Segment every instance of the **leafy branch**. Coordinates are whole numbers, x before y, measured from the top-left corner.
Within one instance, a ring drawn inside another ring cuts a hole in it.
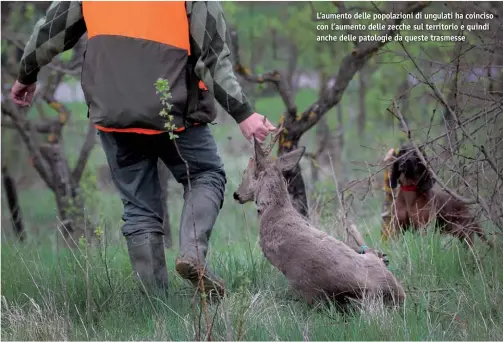
[[[156,94],[158,94],[160,98],[161,103],[163,107],[160,112],[161,116],[167,119],[165,126],[168,130],[171,141],[179,137],[174,133],[176,126],[172,123],[174,118],[172,114],[170,114],[172,105],[169,101],[172,97],[170,90],[169,83],[167,79],[159,78],[155,84],[156,90]]]
[[[192,191],[191,182],[188,162],[183,157],[175,140],[180,137],[174,133],[177,128],[173,123],[174,117],[171,113],[172,105],[169,101],[172,97],[169,83],[167,79],[159,78],[155,83],[156,92],[159,96],[161,103],[163,107],[158,115],[167,119],[164,125],[167,130],[171,141],[172,139],[178,155],[185,165],[187,178],[188,195]],[[212,327],[209,316],[207,300],[207,295],[205,291],[203,278],[205,269],[201,269],[198,265],[198,276],[199,280],[198,284],[201,291],[201,300],[205,315],[206,320],[208,341],[210,338]],[[199,266],[201,264],[199,249],[197,241],[196,242],[196,252]],[[194,219],[193,224],[194,236],[197,236],[196,228]],[[194,213],[193,201],[190,201],[192,213]],[[197,333],[198,337],[201,333]],[[200,328],[196,331],[200,331]]]

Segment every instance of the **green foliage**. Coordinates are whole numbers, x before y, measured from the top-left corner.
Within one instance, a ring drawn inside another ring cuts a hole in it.
[[[165,128],[169,130],[170,139],[176,139],[178,136],[172,132],[177,128],[172,122],[174,118],[170,113],[172,106],[168,100],[172,98],[168,81],[169,80],[160,78],[155,83],[156,90],[156,94],[160,95],[161,104],[165,107],[161,110],[160,115],[166,119]]]
[[[24,14],[26,19],[30,20],[30,21],[34,19],[35,15],[35,8],[33,4],[29,3],[27,3],[25,9],[25,14]]]
[[[63,62],[68,62],[72,60],[74,52],[72,48],[71,50],[68,50],[60,54],[59,57]]]

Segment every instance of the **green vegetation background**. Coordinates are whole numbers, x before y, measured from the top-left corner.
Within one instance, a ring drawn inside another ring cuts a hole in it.
[[[209,313],[213,320],[212,339],[241,340],[498,340],[503,334],[503,296],[502,255],[495,250],[489,252],[477,243],[475,251],[432,232],[425,236],[407,234],[398,241],[384,244],[379,239],[382,192],[378,189],[362,200],[355,200],[358,210],[357,223],[364,231],[369,244],[382,249],[388,254],[393,272],[404,283],[408,296],[406,306],[398,312],[378,307],[345,318],[332,308],[310,309],[291,292],[283,276],[264,259],[258,245],[258,224],[252,205],[240,206],[231,199],[251,151],[244,142],[234,121],[219,117],[219,123],[212,127],[229,177],[224,205],[211,238],[210,262],[226,282],[230,295],[219,305],[210,306]],[[98,242],[96,246],[81,245],[77,252],[57,248],[56,213],[54,198],[28,164],[28,154],[14,133],[3,130],[2,155],[16,174],[27,184],[20,189],[21,207],[29,238],[25,245],[16,244],[9,238],[11,229],[6,206],[2,196],[1,292],[2,298],[1,339],[32,340],[88,339],[103,340],[191,340],[205,337],[206,327],[203,317],[200,332],[198,326],[198,307],[192,305],[192,288],[174,272],[174,259],[177,252],[178,226],[182,204],[181,187],[170,179],[168,200],[175,247],[166,252],[171,286],[167,298],[145,298],[138,293],[131,279],[131,268],[120,232],[122,205],[116,193],[100,191],[97,186],[96,169],[106,161],[99,140],[89,160],[83,185],[87,200],[86,211],[97,227]],[[342,155],[345,177],[350,180],[368,176],[369,170],[363,165],[377,162],[388,148],[397,144],[399,135],[396,124],[386,111],[400,84],[412,68],[397,44],[389,44],[383,49],[379,67],[367,80],[365,134],[359,135],[355,118],[358,110],[358,74],[344,94],[341,104],[345,143]],[[243,63],[248,63],[259,39],[264,53],[256,68],[257,73],[276,68],[284,68],[285,62],[274,57],[271,28],[296,42],[300,52],[298,69],[308,71],[318,69],[331,75],[337,71],[342,59],[350,50],[350,45],[336,45],[335,52],[325,45],[316,53],[310,6],[302,3],[277,4],[224,2],[229,22],[238,25]],[[80,102],[69,105],[74,115],[64,132],[65,150],[70,162],[74,164],[87,127],[86,106]],[[416,128],[439,107],[435,102],[418,102],[425,89],[416,88],[411,93],[410,124]],[[253,98],[256,110],[276,123],[285,109],[281,99],[276,96]],[[320,228],[336,235],[334,225],[337,205],[333,203],[324,206],[320,216]],[[333,176],[329,175],[317,184],[311,198],[332,198],[335,190]],[[300,111],[307,107],[318,97],[316,90],[300,89],[294,99]],[[312,152],[316,147],[315,128],[306,134],[302,141]],[[326,116],[330,130],[337,131],[339,122],[334,108]],[[303,161],[304,175],[309,177],[309,162]],[[280,58],[287,58],[281,46],[276,50]],[[433,129],[443,130],[439,117]],[[321,10],[331,4],[316,3],[316,8]],[[410,45],[411,50],[420,56],[417,46]],[[243,144],[242,151],[233,148]]]

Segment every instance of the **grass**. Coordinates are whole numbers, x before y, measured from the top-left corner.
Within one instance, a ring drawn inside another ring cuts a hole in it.
[[[228,178],[224,204],[212,234],[209,260],[213,268],[226,282],[228,294],[219,305],[209,305],[209,316],[214,320],[211,338],[217,340],[498,340],[503,333],[503,297],[502,252],[496,248],[489,252],[480,244],[473,250],[431,231],[425,236],[408,233],[398,241],[383,243],[379,241],[381,193],[358,204],[357,224],[367,230],[368,243],[381,249],[388,254],[393,272],[404,284],[408,297],[404,307],[395,311],[375,305],[344,317],[332,308],[315,309],[307,307],[290,289],[284,277],[265,260],[258,245],[258,229],[256,216],[251,205],[240,206],[233,202],[231,193],[236,187],[248,157],[247,151],[238,156],[226,153],[227,136],[237,137],[239,132],[236,126],[217,125],[212,127],[222,152]],[[84,184],[92,195],[92,205],[87,212],[103,231],[98,244],[72,252],[57,247],[58,236],[55,230],[55,203],[49,191],[41,186],[33,186],[20,192],[20,199],[30,239],[25,245],[14,244],[3,229],[1,250],[2,340],[184,340],[205,339],[207,331],[204,316],[199,330],[199,304],[193,304],[193,289],[173,270],[178,245],[167,251],[170,288],[167,296],[142,297],[132,280],[132,272],[124,242],[120,232],[121,203],[115,193],[93,193],[93,170],[105,161],[101,148],[95,148],[88,165],[89,175]],[[87,120],[85,115],[75,115],[66,133],[66,147],[71,161],[83,138],[79,130]],[[365,141],[357,140],[356,126],[347,130],[346,156],[358,155],[360,161],[375,158],[375,152],[364,148]],[[170,187],[169,205],[175,242],[177,242],[181,208],[180,189],[174,182]],[[280,114],[283,106],[277,98],[258,100],[257,111]],[[327,206],[324,210],[321,228],[334,234],[332,208]],[[314,100],[314,92],[304,91],[297,97],[300,110]],[[393,140],[391,134],[373,138],[381,145]],[[335,187],[326,179],[320,187],[329,193]],[[312,148],[313,132],[309,132],[304,143]],[[7,214],[2,200],[3,223]],[[76,113],[84,107],[75,104]],[[275,123],[280,117],[270,116]]]
[[[398,241],[382,247],[389,255],[393,272],[402,280],[408,295],[404,308],[398,311],[376,307],[344,317],[332,309],[310,309],[291,292],[283,276],[265,260],[256,244],[257,236],[256,227],[250,227],[250,242],[243,237],[230,239],[221,226],[215,230],[210,258],[213,267],[226,281],[229,295],[218,305],[211,305],[209,311],[214,320],[212,338],[220,340],[300,340],[306,338],[314,340],[497,340],[503,332],[503,297],[501,267],[503,259],[494,249],[482,259],[482,245],[473,252],[457,243],[442,246],[443,239],[434,232],[424,237],[408,234]],[[105,248],[104,244],[73,254],[65,250],[54,251],[45,244],[20,246],[6,242],[2,243],[2,338],[6,340],[90,340],[191,340],[205,337],[204,318],[200,334],[194,326],[198,319],[198,309],[192,306],[193,289],[174,272],[176,249],[167,251],[170,285],[169,296],[147,298],[139,294],[132,281],[129,261],[123,244],[114,244]],[[224,220],[230,213],[225,210],[219,220]],[[86,255],[90,268],[85,272]],[[86,276],[91,280],[86,288]],[[248,242],[253,250],[248,253]],[[91,300],[88,306],[88,289]]]

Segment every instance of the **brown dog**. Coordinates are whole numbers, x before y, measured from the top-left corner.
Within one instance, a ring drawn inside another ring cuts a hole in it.
[[[450,234],[462,240],[466,239],[469,246],[473,246],[475,233],[490,246],[492,244],[486,239],[480,226],[465,204],[452,196],[442,189],[434,188],[435,182],[428,169],[421,160],[413,146],[409,145],[403,145],[395,157],[389,152],[386,158],[390,161],[394,158],[389,181],[391,189],[395,189],[400,184],[399,192],[393,191],[396,195],[391,208],[391,219],[388,232],[383,232],[383,236],[396,236],[399,232],[413,228],[424,231],[429,223],[435,223],[443,233]],[[420,149],[421,153],[425,156],[424,152]]]

